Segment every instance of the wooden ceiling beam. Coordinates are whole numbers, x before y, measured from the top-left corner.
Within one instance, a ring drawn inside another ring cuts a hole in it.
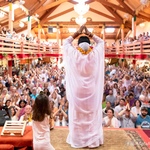
[[[103,5],[116,19],[115,21],[118,23],[122,24],[123,23],[123,19],[119,16],[117,12],[113,10],[113,8]]]
[[[141,14],[138,14],[137,17],[140,18],[141,18],[147,21],[150,21],[150,17],[145,16]]]
[[[27,17],[24,13],[23,15],[19,15],[21,16],[15,18],[14,21],[15,22],[16,22],[26,17]],[[9,21],[6,22],[0,25],[3,27],[3,26],[7,26],[9,23]]]
[[[16,33],[23,32],[21,31],[27,30],[28,26],[27,28],[27,24],[25,27],[21,28],[20,27],[17,31],[16,29]],[[36,26],[37,24],[37,22],[33,23],[32,26],[31,24],[32,28]]]
[[[58,0],[56,1],[51,3],[44,6],[43,6],[36,11],[34,12],[38,13],[46,10],[52,8],[61,4],[65,2],[68,2],[68,0]]]
[[[88,10],[102,16],[114,21],[115,21],[115,18],[106,14],[107,13],[103,13],[92,8],[91,8]]]
[[[119,22],[118,25],[116,22],[106,21],[88,21],[87,20],[86,25],[99,26],[103,26],[105,23],[105,26],[114,27],[120,27],[120,26]],[[66,21],[62,22],[64,21],[58,22],[54,21],[48,22],[49,21],[45,22],[44,26],[43,24],[44,27],[46,23],[47,26],[47,24],[55,26],[56,25],[59,23],[60,26],[67,26],[67,27],[71,25],[76,26],[74,25],[78,26],[80,25],[77,25],[75,21],[71,21],[69,22],[67,21],[65,22]]]
[[[129,28],[131,31],[132,27],[132,26],[131,22],[125,22],[125,25],[124,23],[125,28]]]
[[[122,5],[124,8],[124,10],[125,8],[127,12],[133,16],[135,15],[135,12],[126,4],[125,4],[124,0],[117,0],[121,6]]]
[[[108,6],[116,10],[120,10],[120,11],[128,13],[127,10],[122,7],[119,6],[112,3],[108,2],[104,0],[95,0],[102,4],[106,6]]]
[[[119,28],[116,36],[115,40],[116,42],[118,38],[121,30],[121,28]]]
[[[66,10],[62,12],[52,16],[48,18],[47,19],[47,20],[51,20],[58,17],[68,13],[74,10],[73,6],[72,8]]]
[[[43,17],[40,18],[40,25],[44,24],[48,19],[47,17],[58,7],[56,6],[54,7],[51,9],[50,9],[44,13],[45,14],[41,16]]]
[[[29,15],[32,16],[36,11],[42,7],[42,5],[48,0],[41,0],[43,1],[38,1],[36,4],[36,6],[35,4],[33,8],[29,10]]]

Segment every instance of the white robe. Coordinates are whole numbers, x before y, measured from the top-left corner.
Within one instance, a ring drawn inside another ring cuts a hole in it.
[[[104,41],[94,34],[93,39],[96,43],[96,45],[90,53],[86,55],[81,54],[76,48],[72,46],[73,39],[70,35],[64,42],[64,62],[66,73],[66,92],[67,98],[69,102],[69,134],[67,138],[67,143],[69,143],[72,147],[76,148],[89,147],[96,147],[103,143],[103,139],[102,118],[102,102],[104,83]]]

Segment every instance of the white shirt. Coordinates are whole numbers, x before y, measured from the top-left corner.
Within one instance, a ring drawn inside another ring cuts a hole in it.
[[[117,118],[113,117],[111,120],[111,126],[113,126],[115,128],[119,128],[119,122]],[[104,125],[108,123],[110,119],[109,118],[108,116],[107,116],[103,118],[103,123]]]

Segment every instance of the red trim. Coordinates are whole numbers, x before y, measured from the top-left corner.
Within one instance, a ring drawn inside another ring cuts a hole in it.
[[[148,147],[150,148],[150,138],[146,135],[142,129],[139,129],[135,131],[140,135],[140,136]]]
[[[123,59],[127,58],[132,59],[139,59],[143,60],[145,59],[149,59],[149,55],[145,54],[136,54],[132,55],[118,54],[105,54],[105,57],[108,58],[114,58]],[[62,54],[43,54],[40,53],[36,54],[16,54],[17,58],[22,59],[32,58],[45,57],[59,57],[64,55]],[[9,60],[13,60],[14,56],[13,54],[9,54],[6,56]],[[0,59],[1,59],[5,58],[1,53],[0,55]]]

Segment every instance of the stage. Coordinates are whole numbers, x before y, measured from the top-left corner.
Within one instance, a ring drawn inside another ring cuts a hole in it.
[[[108,129],[104,129],[104,145],[103,145],[95,149],[98,150],[135,150],[149,150],[150,148],[150,140],[146,133],[142,131],[144,130],[136,129],[110,129],[106,128]],[[54,146],[56,150],[77,150],[75,149],[70,147],[71,146],[66,143],[66,138],[68,134],[68,128],[58,127],[51,131],[51,142],[53,146]],[[76,149],[78,150],[88,150],[88,148],[83,148],[85,149]],[[150,135],[150,133],[148,133],[149,135]]]
[[[120,129],[104,128],[104,145],[103,145],[99,147],[95,149],[97,150],[150,150],[150,130],[134,129]],[[10,144],[14,146],[15,148],[18,147],[17,150],[27,150],[32,149],[32,128],[31,126],[27,126],[23,137],[16,137],[0,136],[0,150],[4,150],[4,148],[2,144]],[[88,148],[80,149],[76,149],[72,148],[66,143],[66,139],[68,134],[68,127],[55,127],[55,129],[51,130],[50,137],[51,135],[51,142],[52,144],[55,148],[55,150],[88,150]],[[2,127],[0,127],[0,132],[2,129]],[[21,149],[21,147],[23,148],[24,146],[24,149]]]

